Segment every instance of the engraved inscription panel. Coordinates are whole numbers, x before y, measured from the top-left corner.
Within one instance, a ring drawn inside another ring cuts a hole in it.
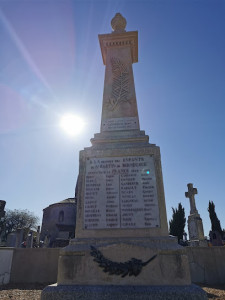
[[[114,118],[106,119],[102,124],[102,130],[105,131],[129,130],[134,129],[138,129],[138,118],[136,117],[125,117],[123,118]]]
[[[160,226],[156,182],[154,163],[153,157],[146,155],[144,156],[108,157],[101,157],[87,158],[86,163],[85,188],[84,205],[84,229],[90,229],[123,228],[148,228]]]

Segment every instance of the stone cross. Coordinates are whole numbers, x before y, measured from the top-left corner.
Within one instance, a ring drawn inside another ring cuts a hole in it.
[[[195,199],[195,194],[199,193],[197,192],[197,188],[193,188],[193,184],[191,183],[189,183],[188,185],[187,183],[188,191],[189,192],[185,192],[185,197],[188,198],[189,198],[190,202],[190,214],[194,214],[194,213],[198,212],[196,208]]]

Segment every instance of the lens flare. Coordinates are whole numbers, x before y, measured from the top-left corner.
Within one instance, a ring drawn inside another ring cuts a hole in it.
[[[63,128],[68,135],[73,136],[80,134],[83,131],[85,123],[84,122],[82,118],[72,114],[66,114],[62,116],[60,123],[61,128]]]

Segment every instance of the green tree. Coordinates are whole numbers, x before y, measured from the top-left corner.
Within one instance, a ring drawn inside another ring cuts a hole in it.
[[[5,238],[6,240],[8,234],[19,229],[23,229],[24,231],[24,238],[26,238],[28,233],[32,229],[37,229],[38,223],[39,223],[39,219],[38,217],[34,215],[34,213],[27,210],[20,210],[16,209],[14,210],[6,210],[6,214],[5,214],[3,227],[5,232]]]
[[[218,231],[221,235],[222,238],[223,234],[223,233],[220,222],[215,211],[215,203],[214,205],[213,201],[209,201],[209,204],[208,209],[209,215],[211,222],[211,230],[214,231]]]
[[[176,208],[172,208],[173,211],[172,218],[169,222],[169,230],[171,235],[176,236],[178,237],[178,241],[183,239],[184,229],[186,223],[185,212],[184,208],[182,206],[180,202],[178,205],[178,209]]]

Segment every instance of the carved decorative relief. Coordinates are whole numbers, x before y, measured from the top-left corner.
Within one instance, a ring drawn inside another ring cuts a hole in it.
[[[121,275],[122,278],[128,276],[126,275],[133,276],[138,276],[141,272],[143,267],[153,260],[158,256],[156,255],[152,256],[150,259],[144,262],[143,261],[139,259],[133,258],[130,260],[123,263],[121,262],[114,262],[104,257],[104,256],[99,249],[98,251],[94,246],[90,246],[91,250],[90,254],[94,257],[94,261],[102,268],[105,273],[109,273],[109,275]]]
[[[107,106],[109,110],[115,110],[120,103],[124,102],[128,102],[129,84],[129,74],[127,66],[123,63],[118,58],[112,57],[111,60],[112,72],[113,76],[112,93],[107,103]]]

